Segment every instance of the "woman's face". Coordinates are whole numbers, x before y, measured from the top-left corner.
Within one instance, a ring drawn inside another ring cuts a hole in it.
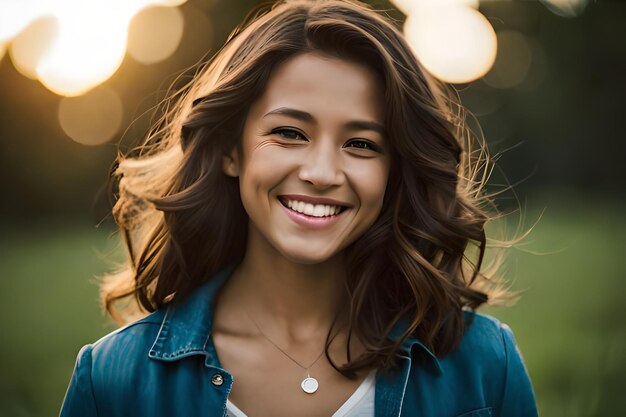
[[[389,152],[383,125],[383,105],[384,91],[378,78],[372,70],[362,65],[317,53],[299,54],[280,65],[273,72],[262,95],[251,107],[244,125],[241,156],[234,152],[224,160],[224,170],[229,175],[239,177],[241,199],[250,219],[249,238],[274,248],[278,253],[294,262],[312,264],[327,260],[361,236],[373,223],[381,211],[390,165]]]

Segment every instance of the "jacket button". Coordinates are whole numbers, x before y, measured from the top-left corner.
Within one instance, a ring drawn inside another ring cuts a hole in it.
[[[212,378],[212,383],[217,386],[221,386],[223,384],[224,380],[221,374],[215,374]]]

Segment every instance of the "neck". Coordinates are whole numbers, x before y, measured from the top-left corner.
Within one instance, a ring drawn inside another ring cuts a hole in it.
[[[270,245],[256,244],[252,239],[249,243],[244,259],[234,272],[230,279],[231,293],[235,294],[239,302],[264,331],[277,334],[296,343],[324,339],[337,315],[346,305],[347,295],[344,284],[345,274],[343,256],[338,255],[321,263],[313,264],[301,264],[290,260],[277,253]],[[339,319],[336,324],[334,330],[338,329]]]

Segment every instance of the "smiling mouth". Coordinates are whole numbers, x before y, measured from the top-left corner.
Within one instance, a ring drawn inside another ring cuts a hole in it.
[[[348,207],[339,205],[317,204],[307,203],[302,201],[289,199],[280,196],[278,199],[282,205],[290,210],[298,213],[304,215],[315,218],[331,217],[336,216],[345,211]]]

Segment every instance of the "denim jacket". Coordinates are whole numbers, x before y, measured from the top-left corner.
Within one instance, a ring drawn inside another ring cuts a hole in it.
[[[61,411],[61,417],[220,417],[225,415],[227,398],[233,384],[233,376],[220,365],[211,337],[213,302],[218,289],[230,275],[230,270],[224,270],[211,278],[182,303],[159,310],[140,320],[115,331],[96,342],[83,347],[79,353]],[[465,317],[472,320],[459,346],[451,353],[439,359],[417,339],[411,338],[404,343],[401,353],[401,366],[394,371],[376,373],[375,398],[375,417],[417,416],[450,417],[528,417],[537,416],[534,394],[528,374],[510,328],[487,315],[465,311]],[[393,332],[399,335],[402,325]]]

